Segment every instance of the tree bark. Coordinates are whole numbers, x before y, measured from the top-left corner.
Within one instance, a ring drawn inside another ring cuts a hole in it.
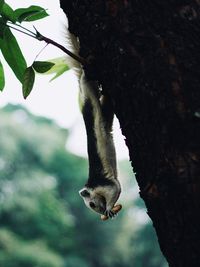
[[[145,0],[61,0],[61,5],[68,18],[70,31],[80,39],[80,55],[91,63],[84,67],[87,74],[91,79],[97,80],[102,86],[104,94],[110,97],[115,113],[118,118],[129,149],[130,157],[140,189],[141,196],[144,200],[156,231],[161,249],[171,267],[179,267],[200,266],[200,125],[200,0]]]

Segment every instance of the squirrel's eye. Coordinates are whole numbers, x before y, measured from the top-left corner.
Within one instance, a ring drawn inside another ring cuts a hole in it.
[[[94,209],[96,207],[94,203],[92,202],[89,203],[89,204],[92,209]]]

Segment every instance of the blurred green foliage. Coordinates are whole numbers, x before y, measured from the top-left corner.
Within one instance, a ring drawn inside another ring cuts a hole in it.
[[[116,220],[102,222],[97,214],[93,213],[86,208],[78,194],[78,190],[83,186],[87,178],[87,160],[73,155],[66,151],[65,145],[68,134],[67,130],[59,128],[54,122],[48,119],[34,116],[21,106],[6,105],[0,112],[0,248],[0,267],[124,267],[163,267],[167,266],[158,248],[156,236],[150,223],[145,215],[144,205],[137,201],[138,197],[136,186],[133,181],[133,175],[126,162],[121,164],[120,179],[123,179],[123,194],[122,198],[124,207]]]

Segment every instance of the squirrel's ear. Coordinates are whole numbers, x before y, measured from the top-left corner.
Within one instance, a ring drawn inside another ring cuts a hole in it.
[[[90,195],[89,191],[85,188],[84,188],[80,190],[79,193],[81,197],[89,197]]]

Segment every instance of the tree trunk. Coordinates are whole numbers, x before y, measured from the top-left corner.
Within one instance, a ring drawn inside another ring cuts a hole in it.
[[[103,89],[103,93],[110,97],[115,112],[118,118],[129,149],[130,157],[140,189],[141,196],[144,200],[156,231],[161,249],[171,267],[181,267],[200,266],[200,126],[200,0],[145,0],[61,0],[61,6],[69,19],[69,30],[80,38],[80,55],[91,63],[84,67],[87,74],[91,79],[99,81]]]

